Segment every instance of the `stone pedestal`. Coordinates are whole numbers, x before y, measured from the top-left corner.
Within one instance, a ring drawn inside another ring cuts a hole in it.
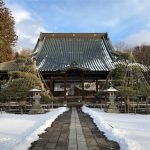
[[[40,104],[37,104],[35,102],[29,112],[31,114],[39,114],[44,113],[44,110]]]
[[[106,112],[111,113],[119,113],[119,110],[115,104],[110,104],[108,110],[107,108]]]
[[[114,93],[111,92],[109,96],[110,103],[109,107],[106,111],[106,112],[111,113],[119,113],[119,110],[116,105],[114,101],[115,100],[115,96]]]

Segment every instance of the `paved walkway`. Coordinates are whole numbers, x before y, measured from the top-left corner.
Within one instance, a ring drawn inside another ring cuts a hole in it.
[[[103,132],[100,132],[95,125],[90,117],[86,114],[80,111],[82,110],[80,109],[72,108],[73,109],[67,112],[66,112],[61,115],[53,122],[52,127],[47,128],[46,133],[39,135],[39,140],[33,143],[29,150],[114,150],[120,150],[119,146],[116,142],[108,140],[104,135]]]
[[[69,142],[68,150],[87,150],[87,148],[85,138],[83,134],[82,129],[78,115],[76,108],[72,108],[71,122],[70,127]]]
[[[85,136],[85,139],[87,144],[88,150],[119,150],[120,148],[118,144],[119,143],[113,142],[115,141],[108,140],[104,134],[104,132],[98,130],[97,126],[94,124],[92,118],[90,118],[90,116],[84,113],[79,109],[78,112],[79,117],[81,124],[84,136]]]
[[[31,144],[33,145],[28,149],[31,150],[67,150],[68,148],[69,129],[70,125],[71,111],[66,111],[68,112],[65,112],[61,115],[53,122],[51,127],[47,128],[46,132],[43,134],[39,135],[39,140]]]

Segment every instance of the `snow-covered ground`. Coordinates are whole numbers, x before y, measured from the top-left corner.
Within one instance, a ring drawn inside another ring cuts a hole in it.
[[[150,148],[150,115],[142,115],[136,114],[138,115],[130,114],[124,114],[110,113],[106,113],[99,109],[94,108],[90,108],[83,106],[82,108],[83,112],[88,113],[93,119],[93,120],[101,131],[104,131],[105,135],[110,139],[118,142],[122,150],[149,150]]]
[[[59,115],[68,110],[69,109],[65,107],[62,107],[55,109],[45,114],[33,115],[19,115],[15,114],[1,113],[0,116],[0,150],[24,150],[28,149],[33,141],[38,140],[38,134],[39,134],[43,133],[46,128],[50,126],[51,126],[52,123]]]

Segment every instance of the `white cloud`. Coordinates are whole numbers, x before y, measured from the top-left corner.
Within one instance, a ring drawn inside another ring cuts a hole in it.
[[[46,16],[45,18],[46,20],[48,16],[49,17],[51,18],[50,22],[52,27],[57,25],[60,30],[64,27],[65,29],[69,27],[69,30],[72,26],[72,31],[83,30],[80,32],[86,32],[92,31],[97,32],[111,32],[112,35],[116,34],[115,36],[121,32],[126,32],[125,30],[132,25],[135,20],[139,20],[143,19],[142,21],[148,16],[150,16],[149,10],[150,6],[150,1],[148,0],[136,0],[86,0],[86,2],[82,0],[63,0],[59,3],[60,2],[52,2],[51,4],[46,6],[46,9],[44,6]]]
[[[146,29],[144,30],[142,30],[136,33],[129,35],[125,40],[125,42],[129,44],[131,46],[139,45],[144,44],[150,44],[150,30]]]
[[[25,20],[31,20],[31,18],[30,13],[19,6],[17,5],[11,5],[11,7],[10,5],[13,16],[15,19],[16,23],[18,23]]]
[[[43,25],[40,21],[34,21],[34,19],[32,19],[32,14],[24,8],[20,6],[15,4],[16,5],[10,5],[8,6],[12,12],[12,14],[15,20],[15,24],[16,32],[18,37],[18,41],[16,46],[18,50],[25,48],[34,48],[35,45],[39,36],[40,32],[44,32],[45,30],[44,26]]]
[[[12,11],[13,16],[15,17],[16,25],[16,30],[19,37],[18,47],[24,47],[24,48],[28,47],[33,48],[38,37],[40,32],[44,32],[47,29],[56,32],[107,32],[113,37],[115,42],[123,41],[128,42],[131,46],[138,43],[149,42],[150,24],[149,18],[150,14],[149,7],[150,9],[150,0],[89,0],[64,0],[58,1],[52,0],[54,1],[45,0],[41,4],[41,0],[27,0],[23,1],[17,0],[5,0],[8,2],[8,6]],[[43,21],[39,21],[38,17],[44,19],[44,26]]]

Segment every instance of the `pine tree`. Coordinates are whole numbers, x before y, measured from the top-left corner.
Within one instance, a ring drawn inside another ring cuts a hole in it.
[[[0,62],[8,61],[12,59],[13,57],[13,48],[15,45],[17,38],[14,28],[15,23],[11,13],[9,9],[5,7],[5,5],[3,1],[4,0],[0,0]]]
[[[29,94],[29,90],[33,89],[34,88],[38,87],[41,89],[42,93],[42,101],[47,102],[49,102],[51,98],[50,97],[46,91],[41,80],[40,79],[37,75],[37,73],[35,69],[35,64],[33,60],[25,53],[23,53],[23,55],[18,56],[15,61],[16,65],[19,70],[20,71],[13,71],[9,72],[10,79],[9,80],[4,86],[2,90],[1,88],[0,95],[0,102],[2,101],[6,102],[5,101],[9,100],[9,97],[20,97],[21,101],[24,100],[26,100],[26,96]]]

